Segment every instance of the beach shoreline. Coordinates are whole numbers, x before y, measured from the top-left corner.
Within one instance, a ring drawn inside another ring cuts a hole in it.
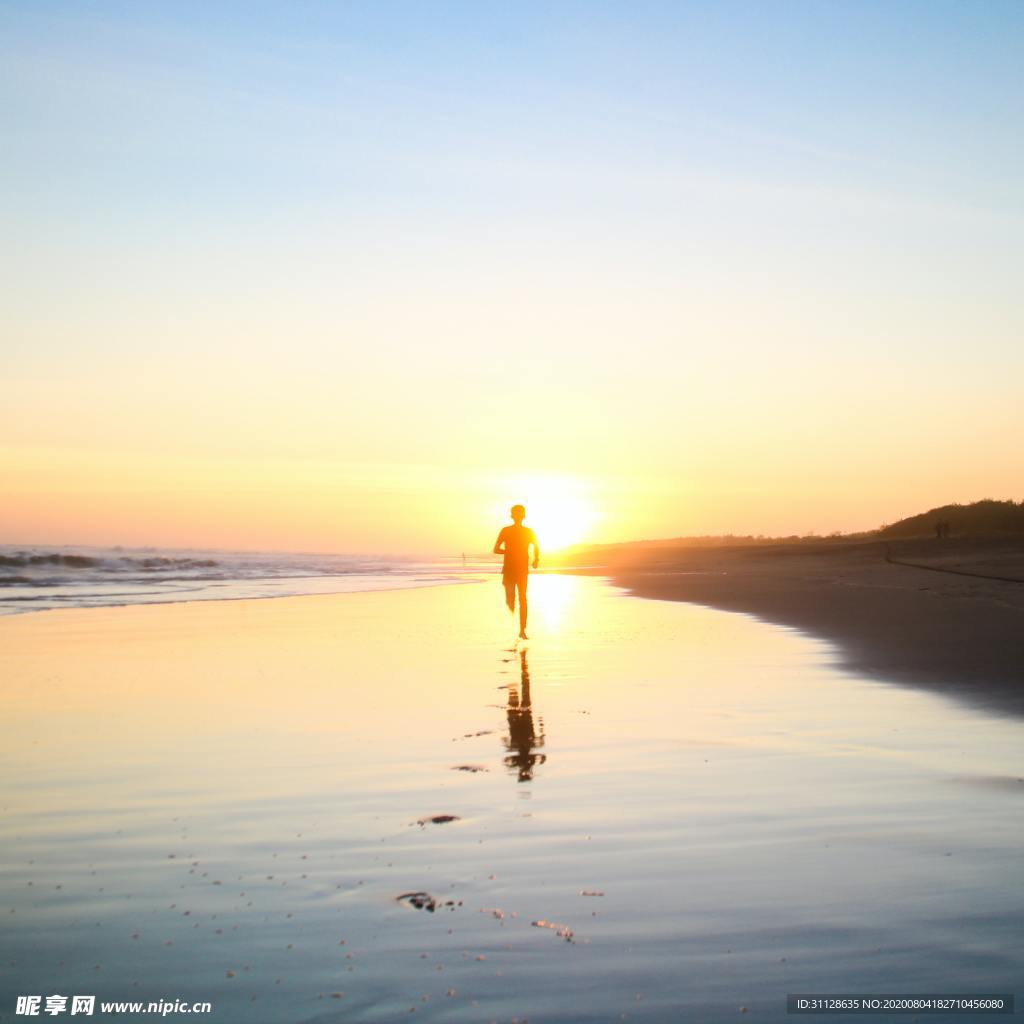
[[[1024,717],[1024,544],[1014,540],[958,538],[951,541],[928,540],[674,549],[658,548],[608,551],[604,565],[564,570],[604,575],[636,597],[683,601],[754,616],[762,621],[794,628],[837,646],[840,669],[876,680],[919,687],[992,711]]]
[[[9,907],[0,1001],[12,1006],[20,993],[91,993],[101,1000],[174,998],[211,1002],[215,1021],[314,1022],[330,1007],[347,1018],[369,1021],[538,1018],[581,1023],[607,1015],[654,1023],[688,1013],[709,1020],[732,1020],[742,1005],[761,1020],[783,1020],[785,991],[934,991],[937,974],[961,991],[1006,991],[1005,977],[1021,973],[1020,954],[1005,938],[1022,911],[1007,895],[1019,875],[1021,722],[837,672],[832,646],[739,615],[672,601],[636,601],[607,581],[550,572],[531,580],[530,643],[518,643],[498,585],[72,609],[0,620],[3,690],[5,905]]]

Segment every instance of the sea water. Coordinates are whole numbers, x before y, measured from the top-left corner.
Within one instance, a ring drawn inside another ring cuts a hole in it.
[[[0,615],[74,607],[92,607],[204,600],[249,599],[304,595],[399,589],[463,582],[494,571],[493,564],[459,558],[425,560],[407,556],[141,548],[64,546],[33,547],[0,545]]]
[[[209,1001],[219,1022],[438,1021],[784,1020],[787,993],[1007,992],[1023,977],[1024,726],[930,695],[838,672],[829,645],[739,614],[629,597],[596,578],[532,577],[529,642],[518,644],[497,583],[382,593],[62,611],[0,622],[2,828],[0,1013],[12,1020],[18,995],[96,996],[99,1019],[144,1020],[145,1015],[99,1013],[100,1001]]]

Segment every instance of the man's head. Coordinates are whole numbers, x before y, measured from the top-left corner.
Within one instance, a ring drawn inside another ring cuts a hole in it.
[[[511,508],[510,512],[513,522],[518,525],[521,524],[525,517],[526,511],[524,506],[520,504],[516,504]]]

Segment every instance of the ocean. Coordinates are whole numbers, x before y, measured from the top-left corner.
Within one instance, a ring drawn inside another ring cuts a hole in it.
[[[26,546],[0,545],[0,615],[72,607],[95,607],[205,600],[245,599],[400,589],[466,582],[494,570],[494,565],[477,560],[464,564],[462,557],[427,561],[401,556],[143,548],[66,546]]]

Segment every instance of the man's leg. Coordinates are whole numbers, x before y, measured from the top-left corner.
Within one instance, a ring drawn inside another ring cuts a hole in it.
[[[516,583],[519,593],[519,614],[521,631],[521,635],[525,635],[527,620],[528,607],[527,602],[527,578],[524,577]]]
[[[516,585],[514,580],[510,579],[503,580],[506,598],[506,603],[509,611],[512,612],[515,610],[515,599]]]

